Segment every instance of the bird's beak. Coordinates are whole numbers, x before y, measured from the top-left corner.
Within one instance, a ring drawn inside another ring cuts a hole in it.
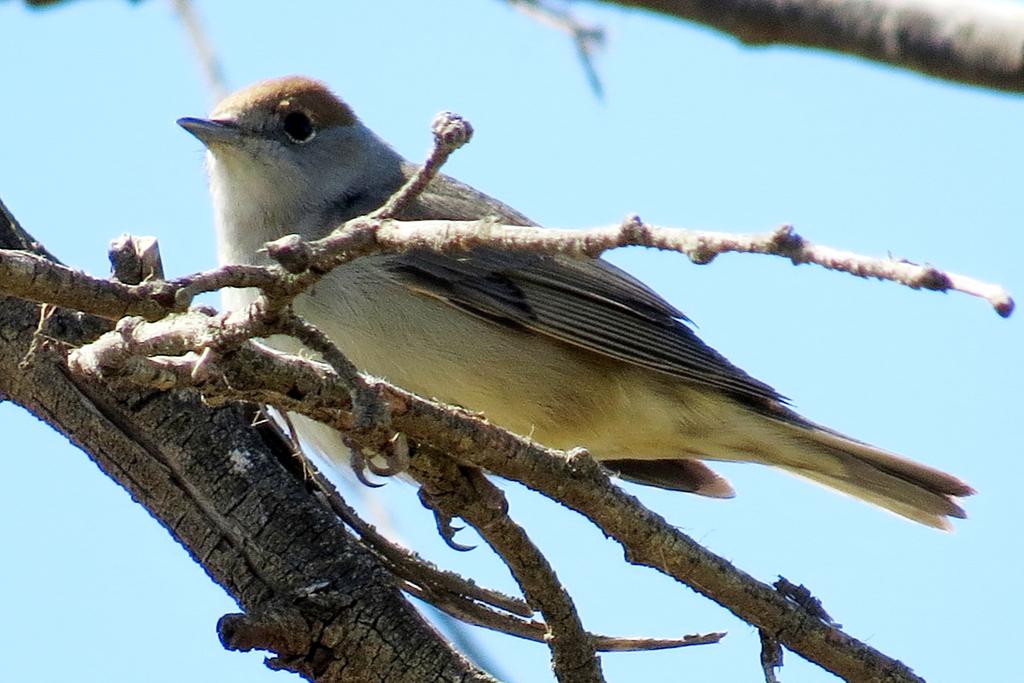
[[[242,136],[242,131],[235,123],[228,121],[187,117],[177,119],[177,124],[201,141],[207,147],[217,144],[237,144]]]

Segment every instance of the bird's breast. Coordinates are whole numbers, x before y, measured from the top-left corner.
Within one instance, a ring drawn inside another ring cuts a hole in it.
[[[472,316],[436,298],[416,293],[390,278],[371,258],[341,266],[295,303],[298,313],[325,332],[360,369],[423,396],[483,413],[490,421],[559,449],[583,445],[600,457],[667,457],[676,445],[679,404],[676,390],[660,376],[526,330],[511,328]]]

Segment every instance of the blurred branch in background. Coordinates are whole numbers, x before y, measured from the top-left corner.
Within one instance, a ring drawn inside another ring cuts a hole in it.
[[[1013,92],[1024,92],[1024,6],[1018,3],[991,0],[587,0],[591,2],[643,10],[704,25],[733,36],[748,46],[789,45],[821,49],[847,54],[956,82]],[[517,5],[530,5],[543,17],[570,17],[567,8],[578,1],[560,2],[553,0],[506,0]],[[679,65],[682,69],[696,65]]]
[[[595,96],[600,100],[604,95],[604,88],[594,62],[595,52],[604,46],[606,36],[603,28],[582,21],[569,10],[566,3],[557,5],[549,0],[507,0],[512,6],[543,23],[565,32],[571,37],[588,83]]]
[[[735,37],[749,46],[786,45],[815,48],[853,55],[951,81],[1011,92],[1024,92],[1024,5],[998,0],[587,0],[591,2],[644,10],[705,25]],[[509,3],[572,35],[591,86],[600,97],[601,85],[592,64],[593,49],[603,41],[603,30],[580,21],[567,8],[574,3],[551,0],[504,0]],[[42,8],[67,3],[73,0],[24,0],[27,6]],[[187,0],[174,0],[176,5],[187,4]],[[124,0],[135,4],[142,0]]]

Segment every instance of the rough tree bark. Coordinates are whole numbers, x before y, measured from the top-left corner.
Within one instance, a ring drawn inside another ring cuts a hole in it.
[[[839,52],[953,81],[1013,92],[1024,92],[1024,7],[1018,3],[978,0],[937,1],[933,0],[599,0],[604,3],[642,9],[702,24],[735,37],[748,46],[791,45]]]
[[[409,681],[489,681],[493,679],[466,662],[403,598],[393,579],[327,508],[310,495],[301,470],[287,445],[252,428],[253,411],[238,403],[213,409],[192,391],[165,392],[121,387],[116,390],[68,372],[61,347],[77,347],[111,328],[109,321],[6,296],[0,297],[0,395],[21,405],[65,435],[146,508],[246,612],[223,618],[219,630],[227,648],[271,650],[279,655],[269,665],[299,672],[315,681]],[[0,247],[42,252],[4,209],[0,221]]]

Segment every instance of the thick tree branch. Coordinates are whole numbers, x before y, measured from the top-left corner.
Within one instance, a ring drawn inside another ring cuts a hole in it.
[[[622,545],[630,562],[656,568],[722,605],[742,619],[762,629],[796,653],[849,680],[920,681],[909,668],[848,635],[799,602],[748,575],[699,545],[611,483],[599,464],[581,451],[565,454],[545,448],[503,430],[467,412],[427,401],[377,380],[364,379],[366,385],[388,409],[390,429],[397,430],[415,442],[427,444],[465,464],[475,466],[519,482],[583,514]],[[231,351],[209,357],[201,374],[195,372],[196,358],[156,359],[133,354],[133,347],[146,352],[158,347],[165,353],[182,352],[192,347],[186,341],[214,336],[218,322],[202,314],[188,314],[171,321],[125,326],[72,355],[73,367],[114,380],[194,386],[208,396],[269,402],[284,410],[298,412],[344,430],[352,428],[350,386],[324,364],[289,356],[248,342]],[[381,449],[380,441],[362,444],[369,449]],[[189,328],[179,335],[170,329],[173,325]],[[371,432],[349,431],[354,439]]]
[[[600,0],[606,4],[638,8],[707,25],[751,45],[785,44],[817,48],[853,55],[952,81],[1014,92],[1024,92],[1024,6],[1014,2],[988,0]]]
[[[67,371],[64,350],[86,343],[110,327],[103,320],[59,309],[40,326],[39,306],[5,296],[0,301],[0,393],[30,410],[85,450],[102,469],[151,512],[225,590],[257,621],[281,623],[282,609],[297,628],[285,633],[265,627],[263,644],[279,654],[273,665],[295,671],[314,681],[428,680],[468,682],[493,680],[459,656],[402,598],[390,575],[307,491],[300,474],[290,471],[291,453],[250,428],[251,412],[236,404],[213,410],[191,392],[161,392],[123,387],[113,392],[105,384]],[[21,248],[34,242],[10,221],[0,219],[0,247]],[[30,362],[23,362],[34,341],[36,348]]]

